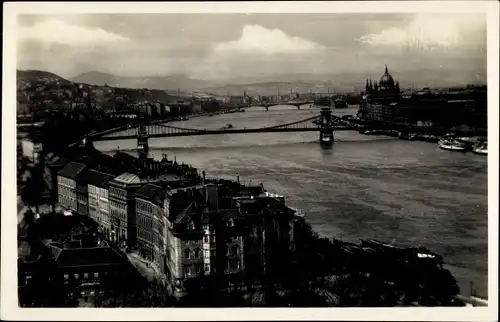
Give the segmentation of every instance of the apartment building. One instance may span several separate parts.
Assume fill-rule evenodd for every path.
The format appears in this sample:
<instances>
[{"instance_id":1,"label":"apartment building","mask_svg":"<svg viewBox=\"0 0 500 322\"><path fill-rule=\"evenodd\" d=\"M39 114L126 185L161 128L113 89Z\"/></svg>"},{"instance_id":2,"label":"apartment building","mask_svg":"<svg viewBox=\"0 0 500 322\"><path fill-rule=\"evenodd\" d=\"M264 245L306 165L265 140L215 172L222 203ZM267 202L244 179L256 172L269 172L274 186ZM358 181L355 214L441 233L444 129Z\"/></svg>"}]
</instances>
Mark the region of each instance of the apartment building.
<instances>
[{"instance_id":1,"label":"apartment building","mask_svg":"<svg viewBox=\"0 0 500 322\"><path fill-rule=\"evenodd\" d=\"M199 277L214 280L224 281L224 286L229 288L247 283L257 283L269 272L281 272L294 249L293 244L293 233L294 211L285 206L280 200L263 195L259 190L241 186L237 193L219 184L206 183L198 186L166 191L164 207L167 224L166 235L166 276L175 286L175 296L182 297L185 293L189 283ZM232 196L226 193L231 192Z\"/></svg>"},{"instance_id":2,"label":"apartment building","mask_svg":"<svg viewBox=\"0 0 500 322\"><path fill-rule=\"evenodd\" d=\"M97 224L98 222L101 231L108 240L111 236L111 223L109 199L109 189L110 181L114 179L114 175L94 170L89 170L87 174L89 215Z\"/></svg>"},{"instance_id":3,"label":"apartment building","mask_svg":"<svg viewBox=\"0 0 500 322\"><path fill-rule=\"evenodd\" d=\"M136 208L137 242L137 247L140 256L152 262L164 272L165 266L166 236L166 227L167 223L163 207L165 195L165 189L155 184L147 184L136 192L136 200L135 204Z\"/></svg>"},{"instance_id":4,"label":"apartment building","mask_svg":"<svg viewBox=\"0 0 500 322\"><path fill-rule=\"evenodd\" d=\"M85 165L81 163L74 162L70 162L60 170L59 169L57 178L58 186L58 200L61 206L66 209L71 211L78 212L79 198L81 195L77 188L81 187L81 183L87 169ZM80 202L80 208L82 208L82 202Z\"/></svg>"},{"instance_id":5,"label":"apartment building","mask_svg":"<svg viewBox=\"0 0 500 322\"><path fill-rule=\"evenodd\" d=\"M141 187L143 182L137 175L129 173L123 173L110 181L109 188L110 228L110 240L115 243L123 247L126 246L131 247L135 245L136 239L135 197L135 192Z\"/></svg>"}]
</instances>

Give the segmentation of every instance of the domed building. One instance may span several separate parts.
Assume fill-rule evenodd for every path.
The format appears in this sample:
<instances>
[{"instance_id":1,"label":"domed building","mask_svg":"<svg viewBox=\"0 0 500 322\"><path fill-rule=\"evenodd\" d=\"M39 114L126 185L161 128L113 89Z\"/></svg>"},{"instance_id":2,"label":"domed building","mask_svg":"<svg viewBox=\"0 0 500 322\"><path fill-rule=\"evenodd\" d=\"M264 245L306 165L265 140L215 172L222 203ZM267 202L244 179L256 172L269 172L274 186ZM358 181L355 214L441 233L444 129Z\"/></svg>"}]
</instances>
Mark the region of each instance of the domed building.
<instances>
[{"instance_id":1,"label":"domed building","mask_svg":"<svg viewBox=\"0 0 500 322\"><path fill-rule=\"evenodd\" d=\"M384 73L381 77L378 83L371 80L366 80L365 94L370 97L375 98L390 98L396 100L399 98L400 94L399 82L395 82L393 76L389 72L386 64Z\"/></svg>"},{"instance_id":2,"label":"domed building","mask_svg":"<svg viewBox=\"0 0 500 322\"><path fill-rule=\"evenodd\" d=\"M365 92L361 103L359 113L360 117L383 121L392 121L397 114L398 104L400 100L400 91L399 82L395 81L392 75L389 72L386 64L385 70L378 83L369 79L366 80Z\"/></svg>"}]
</instances>

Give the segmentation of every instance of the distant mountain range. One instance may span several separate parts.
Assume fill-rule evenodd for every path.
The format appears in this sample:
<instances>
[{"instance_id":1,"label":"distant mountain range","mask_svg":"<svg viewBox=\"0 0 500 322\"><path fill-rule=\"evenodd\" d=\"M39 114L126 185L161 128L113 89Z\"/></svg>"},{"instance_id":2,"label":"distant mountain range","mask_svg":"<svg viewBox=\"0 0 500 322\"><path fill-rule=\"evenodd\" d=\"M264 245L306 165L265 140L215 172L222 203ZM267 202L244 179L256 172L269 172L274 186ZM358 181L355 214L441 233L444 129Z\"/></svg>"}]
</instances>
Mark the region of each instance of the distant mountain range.
<instances>
[{"instance_id":1,"label":"distant mountain range","mask_svg":"<svg viewBox=\"0 0 500 322\"><path fill-rule=\"evenodd\" d=\"M41 71L17 71L18 78L27 80L39 78L52 79L56 81L82 83L98 86L108 85L114 87L163 90L172 95L177 95L180 89L181 94L192 92L209 93L217 95L242 95L245 90L250 95L276 95L278 91L282 95L288 95L291 88L294 92L305 93L309 91L326 93L329 89L335 92L343 92L362 91L365 86L366 78L371 76L373 80L377 80L382 75L369 75L362 73L345 73L333 75L325 74L321 75L315 74L294 74L259 77L245 77L233 80L229 79L217 81L193 79L186 75L181 74L162 77L158 76L146 77L125 77L94 71L81 74L68 80L52 73ZM392 75L400 84L401 88L444 87L458 86L468 84L486 84L486 75L478 74L474 71L459 71L439 69L431 69L406 72L393 71Z\"/></svg>"}]
</instances>

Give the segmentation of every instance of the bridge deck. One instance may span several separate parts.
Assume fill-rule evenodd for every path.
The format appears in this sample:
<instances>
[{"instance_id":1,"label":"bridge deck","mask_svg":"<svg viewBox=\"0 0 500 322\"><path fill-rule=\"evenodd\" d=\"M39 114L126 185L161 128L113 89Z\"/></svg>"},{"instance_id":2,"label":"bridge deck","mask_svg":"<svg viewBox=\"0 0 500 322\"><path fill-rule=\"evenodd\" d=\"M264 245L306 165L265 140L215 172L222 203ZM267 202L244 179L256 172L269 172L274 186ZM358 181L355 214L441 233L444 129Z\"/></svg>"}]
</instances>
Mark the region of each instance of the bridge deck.
<instances>
[{"instance_id":1,"label":"bridge deck","mask_svg":"<svg viewBox=\"0 0 500 322\"><path fill-rule=\"evenodd\" d=\"M163 133L152 133L148 135L149 138L168 137L198 136L207 135L234 134L261 133L305 132L318 132L322 130L344 131L349 130L357 130L358 128L354 127L350 127L318 128L307 127L309 128L267 128L245 129L236 129L214 130L204 130L179 132ZM113 136L113 133L109 136L97 136L92 138L93 141L107 141L116 140L135 139L138 133L134 130L127 130L131 132L126 134Z\"/></svg>"}]
</instances>

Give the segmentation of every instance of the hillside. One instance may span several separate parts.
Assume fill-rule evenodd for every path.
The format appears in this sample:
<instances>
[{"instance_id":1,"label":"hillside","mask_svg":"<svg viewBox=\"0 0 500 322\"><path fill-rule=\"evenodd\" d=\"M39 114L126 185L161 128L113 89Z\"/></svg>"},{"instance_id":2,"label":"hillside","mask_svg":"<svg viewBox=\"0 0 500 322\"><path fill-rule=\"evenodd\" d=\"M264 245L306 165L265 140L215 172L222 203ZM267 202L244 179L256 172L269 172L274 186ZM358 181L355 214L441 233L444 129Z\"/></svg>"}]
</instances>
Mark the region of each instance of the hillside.
<instances>
[{"instance_id":1,"label":"hillside","mask_svg":"<svg viewBox=\"0 0 500 322\"><path fill-rule=\"evenodd\" d=\"M45 80L53 82L58 82L56 81L67 83L71 82L70 81L50 72L37 70L17 70L17 80L26 81L36 81Z\"/></svg>"},{"instance_id":2,"label":"hillside","mask_svg":"<svg viewBox=\"0 0 500 322\"><path fill-rule=\"evenodd\" d=\"M175 75L163 77L156 76L148 77L125 77L94 71L90 72L84 73L72 78L71 81L80 83L84 83L92 85L102 86L105 84L116 87L139 88L143 88L165 90L172 94L176 93L179 88L182 91L208 87L215 85L213 82L189 78L187 75Z\"/></svg>"},{"instance_id":3,"label":"hillside","mask_svg":"<svg viewBox=\"0 0 500 322\"><path fill-rule=\"evenodd\" d=\"M126 103L134 103L138 101L153 101L157 100L166 103L175 101L179 98L174 95L169 95L166 91L153 89L116 87L110 86L106 87L102 85L90 85L85 82L76 82L68 80L50 72L35 70L17 70L17 101L20 103L28 103L29 100L40 101L52 101L55 105L66 104L72 100L81 96L80 85L84 85L85 90L90 90L93 94L93 98L97 104L103 107L107 107L112 106L112 100L117 100Z\"/></svg>"}]
</instances>

